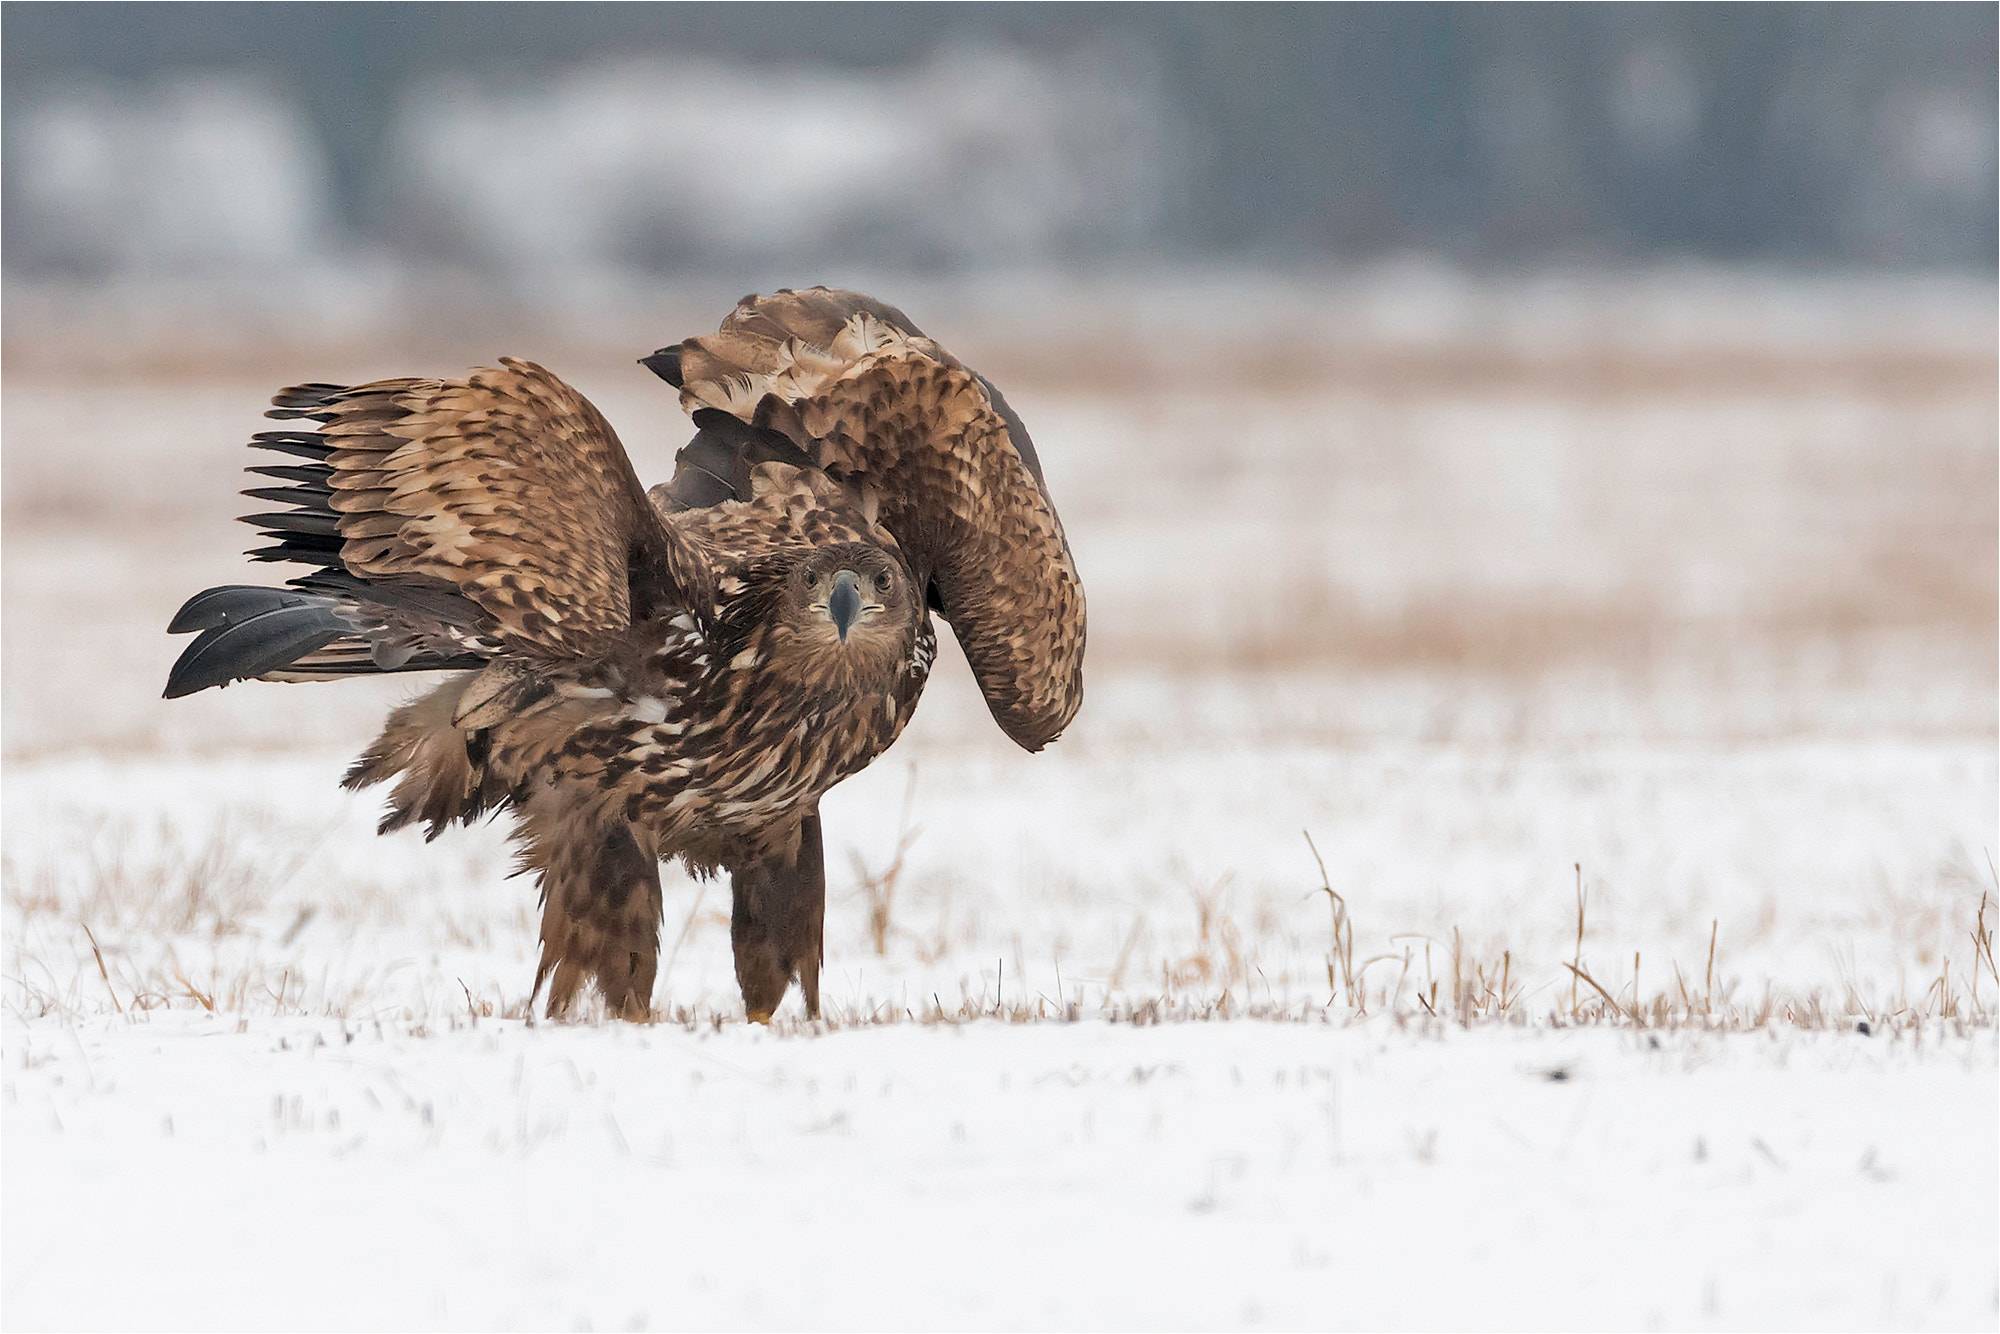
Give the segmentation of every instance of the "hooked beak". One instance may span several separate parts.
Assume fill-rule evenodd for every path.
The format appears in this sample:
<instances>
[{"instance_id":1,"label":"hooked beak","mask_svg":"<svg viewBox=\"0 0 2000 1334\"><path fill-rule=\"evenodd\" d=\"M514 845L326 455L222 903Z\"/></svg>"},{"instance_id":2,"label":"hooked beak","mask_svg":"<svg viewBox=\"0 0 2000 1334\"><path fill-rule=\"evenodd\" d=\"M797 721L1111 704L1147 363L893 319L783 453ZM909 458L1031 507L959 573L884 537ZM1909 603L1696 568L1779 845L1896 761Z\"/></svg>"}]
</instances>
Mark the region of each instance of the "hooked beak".
<instances>
[{"instance_id":1,"label":"hooked beak","mask_svg":"<svg viewBox=\"0 0 2000 1334\"><path fill-rule=\"evenodd\" d=\"M853 571L842 570L835 577L827 599L827 610L844 644L847 638L850 628L859 614L861 603L858 577Z\"/></svg>"}]
</instances>

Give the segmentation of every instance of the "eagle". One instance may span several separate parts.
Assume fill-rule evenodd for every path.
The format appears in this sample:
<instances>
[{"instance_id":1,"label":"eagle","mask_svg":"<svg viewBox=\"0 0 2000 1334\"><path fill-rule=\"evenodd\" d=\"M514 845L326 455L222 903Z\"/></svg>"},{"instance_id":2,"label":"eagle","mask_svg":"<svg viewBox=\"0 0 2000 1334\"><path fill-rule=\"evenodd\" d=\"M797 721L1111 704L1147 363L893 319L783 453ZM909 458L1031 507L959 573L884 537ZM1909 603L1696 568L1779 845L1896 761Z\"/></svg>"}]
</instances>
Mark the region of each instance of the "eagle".
<instances>
[{"instance_id":1,"label":"eagle","mask_svg":"<svg viewBox=\"0 0 2000 1334\"><path fill-rule=\"evenodd\" d=\"M429 832L510 812L522 870L534 872L543 915L531 1006L547 987L546 1015L571 1014L590 985L616 1016L649 1015L662 919L661 863L678 857L696 875L730 875L734 966L748 1016L768 1022L796 977L808 1016L818 1018L826 898L820 797L889 747L910 719L937 657L933 613L948 622L999 728L1030 752L1055 740L1079 710L1086 625L1083 588L1029 435L1002 395L894 308L856 293L818 288L743 298L714 334L687 339L639 360L675 388L696 429L669 482L644 491L612 427L579 392L537 364L508 358L456 380L399 378L348 386L312 382L278 392L252 447L287 459L248 468L266 482L243 493L278 508L245 516L268 543L248 555L307 567L280 588L232 585L196 593L170 622L169 633L197 633L169 674L168 699L243 679L314 682L384 672L450 671L441 683L397 710L342 780L351 790L394 781L380 833L422 823Z\"/></svg>"}]
</instances>

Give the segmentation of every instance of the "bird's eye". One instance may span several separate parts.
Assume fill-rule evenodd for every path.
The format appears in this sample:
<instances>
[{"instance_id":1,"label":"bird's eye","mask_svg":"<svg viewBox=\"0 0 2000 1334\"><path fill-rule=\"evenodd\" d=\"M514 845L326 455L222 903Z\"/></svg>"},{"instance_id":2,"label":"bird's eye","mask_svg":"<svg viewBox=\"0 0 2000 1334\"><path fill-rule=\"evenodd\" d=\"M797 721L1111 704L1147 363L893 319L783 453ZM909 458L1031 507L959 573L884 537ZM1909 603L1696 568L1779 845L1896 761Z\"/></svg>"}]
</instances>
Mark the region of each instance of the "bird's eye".
<instances>
[{"instance_id":1,"label":"bird's eye","mask_svg":"<svg viewBox=\"0 0 2000 1334\"><path fill-rule=\"evenodd\" d=\"M805 577L805 585L808 590L812 589L816 586L817 580L817 573L808 571Z\"/></svg>"},{"instance_id":2,"label":"bird's eye","mask_svg":"<svg viewBox=\"0 0 2000 1334\"><path fill-rule=\"evenodd\" d=\"M890 589L891 579L887 571L876 574L874 581L874 586L878 592L886 592Z\"/></svg>"}]
</instances>

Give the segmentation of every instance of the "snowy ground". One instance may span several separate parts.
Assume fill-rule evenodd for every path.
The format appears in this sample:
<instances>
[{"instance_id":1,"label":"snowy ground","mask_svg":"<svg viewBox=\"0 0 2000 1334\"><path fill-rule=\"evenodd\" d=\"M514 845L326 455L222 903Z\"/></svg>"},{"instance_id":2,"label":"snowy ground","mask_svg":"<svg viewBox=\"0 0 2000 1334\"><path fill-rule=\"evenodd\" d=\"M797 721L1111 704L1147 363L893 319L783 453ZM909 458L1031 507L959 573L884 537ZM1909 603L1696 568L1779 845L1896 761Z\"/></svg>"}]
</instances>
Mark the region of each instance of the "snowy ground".
<instances>
[{"instance_id":1,"label":"snowy ground","mask_svg":"<svg viewBox=\"0 0 2000 1334\"><path fill-rule=\"evenodd\" d=\"M1994 1064L1990 1029L1975 1036L1673 1033L1258 1023L870 1028L814 1038L732 1029L543 1026L221 1018L183 1012L13 1030L8 1062L6 1264L10 1325L195 1328L1102 1327L1836 1328L1990 1326L1994 1304ZM108 1251L142 1254L110 1283Z\"/></svg>"},{"instance_id":2,"label":"snowy ground","mask_svg":"<svg viewBox=\"0 0 2000 1334\"><path fill-rule=\"evenodd\" d=\"M1078 315L1091 351L1059 366L992 315L968 334L904 304L1002 382L1036 432L1093 601L1088 703L1072 733L1040 757L1010 749L951 659L898 747L829 798L828 1023L744 1025L730 973L725 891L669 872L657 1024L528 1024L534 907L496 828L375 839L376 798L334 784L402 684L241 688L163 704L167 615L195 587L241 579L234 470L271 382L455 365L512 347L379 364L345 353L238 374L64 372L8 343L5 470L3 1318L7 1327L1745 1326L1991 1328L2000 1312L2000 1071L1990 953L1996 806L1995 421L1990 285L1814 288L1709 279L1684 300L1657 280L1588 292L1420 290L1338 329L1205 291L1211 382L1193 385L1152 346L1118 345L1112 301ZM650 478L682 432L655 386L607 354L521 346L575 376L619 425Z\"/></svg>"}]
</instances>

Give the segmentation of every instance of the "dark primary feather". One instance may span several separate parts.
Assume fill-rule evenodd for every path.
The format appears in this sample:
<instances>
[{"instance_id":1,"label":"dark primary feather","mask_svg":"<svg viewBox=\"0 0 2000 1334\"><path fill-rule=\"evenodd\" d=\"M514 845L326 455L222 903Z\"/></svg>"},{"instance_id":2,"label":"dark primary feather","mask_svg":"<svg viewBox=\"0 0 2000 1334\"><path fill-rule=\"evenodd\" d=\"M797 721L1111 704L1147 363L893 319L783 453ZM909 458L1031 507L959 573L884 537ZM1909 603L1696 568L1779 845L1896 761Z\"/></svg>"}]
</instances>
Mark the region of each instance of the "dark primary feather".
<instances>
[{"instance_id":1,"label":"dark primary feather","mask_svg":"<svg viewBox=\"0 0 2000 1334\"><path fill-rule=\"evenodd\" d=\"M333 451L334 446L320 437L316 432L298 431L267 431L254 434L249 445L254 448L316 460L325 460Z\"/></svg>"},{"instance_id":2,"label":"dark primary feather","mask_svg":"<svg viewBox=\"0 0 2000 1334\"><path fill-rule=\"evenodd\" d=\"M315 382L285 388L272 399L273 408L265 414L274 419L309 419L324 423L332 421L337 414L333 404L343 395L349 392L348 387L324 382Z\"/></svg>"},{"instance_id":3,"label":"dark primary feather","mask_svg":"<svg viewBox=\"0 0 2000 1334\"><path fill-rule=\"evenodd\" d=\"M284 666L356 630L356 624L338 602L328 597L254 587L232 587L207 590L184 605L172 624L175 632L202 629L173 667L163 697L177 698L208 687L254 677Z\"/></svg>"},{"instance_id":4,"label":"dark primary feather","mask_svg":"<svg viewBox=\"0 0 2000 1334\"><path fill-rule=\"evenodd\" d=\"M737 452L721 438L707 432L701 432L676 454L676 472L670 484L655 488L651 494L664 512L671 514L690 509L702 509L727 501L745 498L735 482L739 471Z\"/></svg>"},{"instance_id":5,"label":"dark primary feather","mask_svg":"<svg viewBox=\"0 0 2000 1334\"><path fill-rule=\"evenodd\" d=\"M312 505L323 505L331 498L331 486L323 484L307 484L287 487L264 487L248 488L239 493L248 498L279 504Z\"/></svg>"},{"instance_id":6,"label":"dark primary feather","mask_svg":"<svg viewBox=\"0 0 2000 1334\"><path fill-rule=\"evenodd\" d=\"M304 534L318 536L337 537L340 533L338 517L330 512L320 513L310 509L297 509L292 511L259 513L242 516L241 521L274 535Z\"/></svg>"},{"instance_id":7,"label":"dark primary feather","mask_svg":"<svg viewBox=\"0 0 2000 1334\"><path fill-rule=\"evenodd\" d=\"M246 472L256 475L330 488L331 468L323 467L288 465L254 465L245 468Z\"/></svg>"},{"instance_id":8,"label":"dark primary feather","mask_svg":"<svg viewBox=\"0 0 2000 1334\"><path fill-rule=\"evenodd\" d=\"M224 586L205 590L188 599L170 622L168 634L181 634L212 629L262 612L298 604L299 594L284 590L252 586Z\"/></svg>"},{"instance_id":9,"label":"dark primary feather","mask_svg":"<svg viewBox=\"0 0 2000 1334\"><path fill-rule=\"evenodd\" d=\"M683 384L679 347L677 345L660 349L646 357L638 359L640 363L678 390Z\"/></svg>"}]
</instances>

